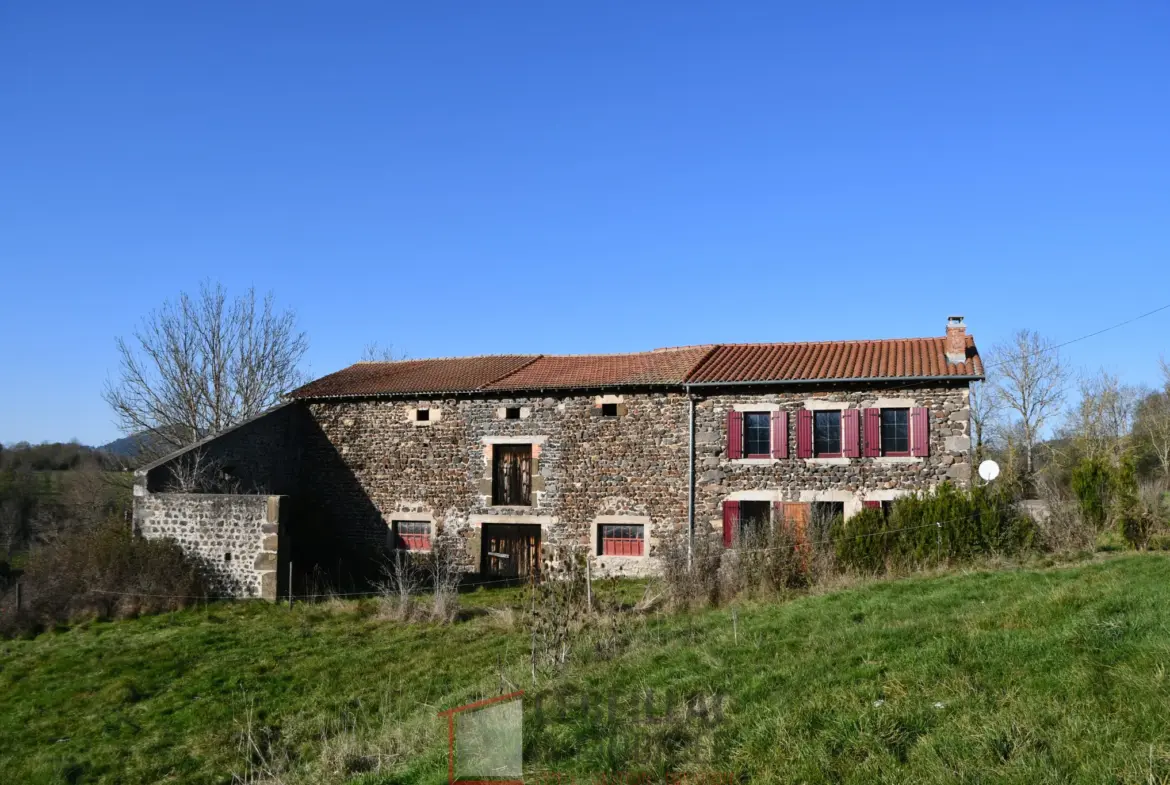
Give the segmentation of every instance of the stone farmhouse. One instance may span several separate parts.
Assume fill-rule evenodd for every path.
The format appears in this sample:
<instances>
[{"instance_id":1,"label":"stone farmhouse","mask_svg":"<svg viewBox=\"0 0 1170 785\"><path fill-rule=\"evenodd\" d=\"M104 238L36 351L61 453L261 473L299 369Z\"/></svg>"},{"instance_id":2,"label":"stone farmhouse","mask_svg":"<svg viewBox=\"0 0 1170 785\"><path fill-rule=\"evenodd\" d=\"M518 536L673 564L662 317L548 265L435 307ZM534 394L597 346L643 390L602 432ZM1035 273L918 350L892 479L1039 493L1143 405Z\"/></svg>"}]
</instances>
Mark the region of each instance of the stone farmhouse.
<instances>
[{"instance_id":1,"label":"stone farmhouse","mask_svg":"<svg viewBox=\"0 0 1170 785\"><path fill-rule=\"evenodd\" d=\"M206 562L224 596L285 597L292 561L294 592L302 592L310 566L337 585L362 573L358 562L383 557L389 548L427 551L441 534L454 536L468 572L523 579L566 546L587 548L597 572L652 573L667 536L718 535L732 548L742 532L782 518L800 523L858 511L948 481L964 486L971 479L968 384L982 378L982 363L961 317L950 317L944 335L931 338L695 346L613 355L512 355L359 363L295 389L274 409L138 471L135 489L135 530L145 537L171 537ZM176 480L196 464L213 468L214 480L199 493L175 491Z\"/></svg>"}]
</instances>

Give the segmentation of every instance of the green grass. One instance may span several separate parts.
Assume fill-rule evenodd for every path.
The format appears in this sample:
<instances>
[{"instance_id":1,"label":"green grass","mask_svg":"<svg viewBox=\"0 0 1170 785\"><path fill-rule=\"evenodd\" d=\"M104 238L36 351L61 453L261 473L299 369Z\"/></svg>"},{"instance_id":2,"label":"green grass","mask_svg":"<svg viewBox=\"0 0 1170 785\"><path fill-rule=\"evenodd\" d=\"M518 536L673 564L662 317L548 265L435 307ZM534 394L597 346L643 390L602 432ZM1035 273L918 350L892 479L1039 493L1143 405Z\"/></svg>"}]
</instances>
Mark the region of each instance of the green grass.
<instances>
[{"instance_id":1,"label":"green grass","mask_svg":"<svg viewBox=\"0 0 1170 785\"><path fill-rule=\"evenodd\" d=\"M585 774L607 770L732 771L754 782L1168 783L1170 775L1170 556L1124 555L1074 567L977 572L891 581L782 603L753 603L689 614L626 614L618 624L582 637L564 669L541 671L537 690L530 690L530 637L523 621L529 598L524 589L481 592L464 598L480 615L448 627L400 625L375 619L373 602L286 608L247 602L117 623L91 623L31 640L0 642L0 770L6 783L228 783L248 772L248 762L278 772L281 782L445 782L445 726L436 711L518 686L529 690L525 708L526 764L534 776L555 771ZM699 721L680 710L685 698L727 695L720 717ZM481 610L494 606L515 608L513 621ZM667 692L672 693L673 717L662 718ZM627 600L642 591L624 587Z\"/></svg>"}]
</instances>

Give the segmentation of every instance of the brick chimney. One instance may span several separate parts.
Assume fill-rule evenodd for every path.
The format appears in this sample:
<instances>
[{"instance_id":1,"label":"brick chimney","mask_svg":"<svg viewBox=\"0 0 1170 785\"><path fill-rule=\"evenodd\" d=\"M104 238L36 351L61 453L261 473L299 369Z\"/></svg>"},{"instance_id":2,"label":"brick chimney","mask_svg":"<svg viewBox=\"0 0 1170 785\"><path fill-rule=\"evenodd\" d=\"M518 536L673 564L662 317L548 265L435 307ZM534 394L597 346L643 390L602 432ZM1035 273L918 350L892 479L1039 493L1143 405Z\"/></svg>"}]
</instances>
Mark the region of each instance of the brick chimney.
<instances>
[{"instance_id":1,"label":"brick chimney","mask_svg":"<svg viewBox=\"0 0 1170 785\"><path fill-rule=\"evenodd\" d=\"M947 362L951 364L958 364L966 361L966 327L962 316L948 316L944 346Z\"/></svg>"}]
</instances>

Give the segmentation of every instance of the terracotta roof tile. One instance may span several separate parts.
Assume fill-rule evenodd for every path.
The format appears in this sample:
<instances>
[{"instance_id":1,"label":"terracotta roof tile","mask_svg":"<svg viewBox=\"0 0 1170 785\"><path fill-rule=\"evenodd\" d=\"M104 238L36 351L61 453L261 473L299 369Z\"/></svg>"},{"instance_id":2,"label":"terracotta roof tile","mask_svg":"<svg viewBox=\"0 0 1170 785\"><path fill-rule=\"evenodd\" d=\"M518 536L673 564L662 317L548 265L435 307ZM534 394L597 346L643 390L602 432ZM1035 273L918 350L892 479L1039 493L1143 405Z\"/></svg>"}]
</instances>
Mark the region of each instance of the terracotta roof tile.
<instances>
[{"instance_id":1,"label":"terracotta roof tile","mask_svg":"<svg viewBox=\"0 0 1170 785\"><path fill-rule=\"evenodd\" d=\"M686 379L693 383L794 381L931 377L977 377L983 375L983 368L972 337L966 338L967 358L964 363L950 364L945 358L944 337L929 338L805 343L720 345Z\"/></svg>"},{"instance_id":2,"label":"terracotta roof tile","mask_svg":"<svg viewBox=\"0 0 1170 785\"><path fill-rule=\"evenodd\" d=\"M294 398L347 397L419 393L450 392L469 392L481 389L533 361L538 355L497 355L489 356L411 360L392 362L361 362L307 384L289 394Z\"/></svg>"},{"instance_id":3,"label":"terracotta roof tile","mask_svg":"<svg viewBox=\"0 0 1170 785\"><path fill-rule=\"evenodd\" d=\"M691 371L711 350L713 346L695 346L629 354L569 355L543 355L532 363L488 386L488 389L503 390L659 385L681 385Z\"/></svg>"},{"instance_id":4,"label":"terracotta roof tile","mask_svg":"<svg viewBox=\"0 0 1170 785\"><path fill-rule=\"evenodd\" d=\"M627 354L591 355L506 355L357 364L304 385L290 394L291 398L360 397L367 396L603 388L645 386L681 386L685 383L773 382L930 377L981 377L984 370L972 337L966 337L967 361L950 365L945 358L943 337L829 342L690 346Z\"/></svg>"}]
</instances>

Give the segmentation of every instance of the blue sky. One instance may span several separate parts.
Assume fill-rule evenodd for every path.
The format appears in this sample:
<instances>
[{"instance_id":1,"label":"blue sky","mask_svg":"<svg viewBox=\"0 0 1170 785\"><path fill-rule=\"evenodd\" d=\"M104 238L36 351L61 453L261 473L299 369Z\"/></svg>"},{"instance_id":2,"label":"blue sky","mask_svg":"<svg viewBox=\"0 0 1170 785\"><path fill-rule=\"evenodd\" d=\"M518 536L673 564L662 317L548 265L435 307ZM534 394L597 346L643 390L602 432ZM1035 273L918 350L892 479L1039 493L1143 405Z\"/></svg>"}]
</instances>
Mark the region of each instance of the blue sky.
<instances>
[{"instance_id":1,"label":"blue sky","mask_svg":"<svg viewBox=\"0 0 1170 785\"><path fill-rule=\"evenodd\" d=\"M114 340L160 302L210 277L236 290L253 284L297 311L311 341L308 371L319 376L356 360L367 342L391 343L417 357L503 352L623 351L703 342L809 340L942 334L946 315L961 312L984 347L1022 326L1062 341L1170 302L1170 3L1145 3L573 3L111 3L8 3L0 13L0 255L6 337L0 348L0 442L70 439L97 444L118 436L99 392L116 367ZM1169 311L1074 346L1066 354L1078 368L1106 367L1132 382L1154 383L1170 326Z\"/></svg>"}]
</instances>

